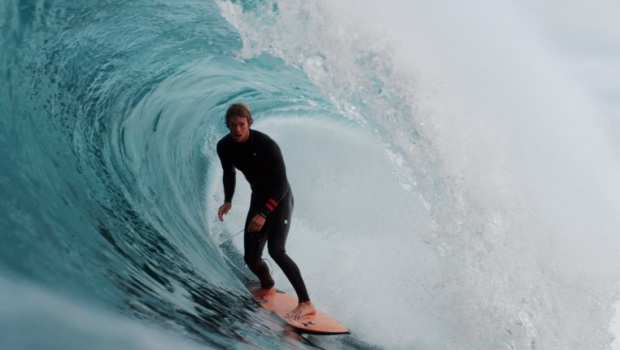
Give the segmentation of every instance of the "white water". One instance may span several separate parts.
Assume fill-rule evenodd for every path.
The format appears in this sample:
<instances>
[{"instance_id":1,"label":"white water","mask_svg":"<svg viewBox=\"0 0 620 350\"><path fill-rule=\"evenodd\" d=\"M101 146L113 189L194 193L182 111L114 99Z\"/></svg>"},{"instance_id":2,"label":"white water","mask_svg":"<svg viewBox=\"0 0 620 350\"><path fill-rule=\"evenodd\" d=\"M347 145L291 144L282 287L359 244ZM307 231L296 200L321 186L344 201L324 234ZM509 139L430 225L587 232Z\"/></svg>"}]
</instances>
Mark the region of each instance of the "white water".
<instances>
[{"instance_id":1,"label":"white water","mask_svg":"<svg viewBox=\"0 0 620 350\"><path fill-rule=\"evenodd\" d=\"M459 4L440 2L406 3L395 1L368 3L344 1L321 5L334 17L330 19L320 7L279 3L281 19L273 33L253 32L253 18L223 5L224 14L241 29L245 44L242 56L250 57L264 50L302 68L344 114L363 126L375 123L385 128L375 133L388 150L400 145L405 154L386 153L391 165L376 159L369 163L377 174L391 170L410 199L388 204L380 229L397 235L386 240L367 234L378 230L340 228L332 232L316 230L333 210L312 219L296 218L304 238L290 239L290 255L308 259L307 250L327 252L334 246L346 262L341 269L329 269L337 252L321 255L321 264L310 267L300 261L312 287L332 278L344 287L338 291L316 296L332 312L354 325L366 340L393 348L550 349L603 348L612 341L607 331L618 277L618 218L620 191L617 151L606 126L609 109L577 77L570 62L548 48L540 29L522 8L483 0ZM402 99L414 107L408 121L393 121L383 105L370 119L346 104L349 90L364 89L364 71L355 70L355 50L369 50L395 70L381 75L391 92L402 92ZM365 209L377 194L370 191L360 198L356 189L376 178L355 174L346 195L353 198L337 207L351 207L341 219L356 226L358 219L351 214ZM333 196L336 186L311 192L309 184L329 175L318 174L302 180L297 192L315 196L298 216L344 196ZM413 125L421 134L421 140L412 145L405 131ZM345 168L359 172L369 166L353 162ZM328 150L338 148L334 144L325 151L337 165L343 161ZM390 324L390 330L370 331L378 323ZM431 204L428 218L420 212L426 202ZM373 212L360 216L373 226ZM310 24L299 25L300 12ZM289 170L291 179L299 175L298 170ZM436 159L432 168L423 158ZM394 245L405 250L394 255ZM415 315L413 322L402 315ZM364 242L349 247L346 242ZM372 298L387 293L386 299Z\"/></svg>"}]
</instances>

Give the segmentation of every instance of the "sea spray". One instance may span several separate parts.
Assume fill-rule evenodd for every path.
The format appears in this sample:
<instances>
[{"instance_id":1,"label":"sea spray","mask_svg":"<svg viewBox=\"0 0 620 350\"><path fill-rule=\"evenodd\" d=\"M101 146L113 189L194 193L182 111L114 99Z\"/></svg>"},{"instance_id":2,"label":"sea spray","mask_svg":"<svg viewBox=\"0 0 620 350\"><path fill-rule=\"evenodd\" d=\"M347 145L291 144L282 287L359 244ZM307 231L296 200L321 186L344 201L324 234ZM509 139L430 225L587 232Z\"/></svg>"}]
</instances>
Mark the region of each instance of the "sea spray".
<instances>
[{"instance_id":1,"label":"sea spray","mask_svg":"<svg viewBox=\"0 0 620 350\"><path fill-rule=\"evenodd\" d=\"M494 5L480 1L469 8L442 4L404 5L395 2L387 5L369 4L368 17L357 16L366 6L355 4L360 10L347 10L348 20L327 11L330 7L319 2L263 2L259 9L244 7L246 3L219 3L225 17L240 30L244 45L241 58L267 52L299 67L328 95L343 115L372 130L385 146L394 167L402 184L429 205L433 230L426 237L413 231L405 241L422 238L434 248L444 273L441 291L435 291L434 309L443 326L419 337L434 345L443 343L449 348L602 348L611 341L607 330L614 293L617 240L613 238L618 187L613 179L618 170L600 125L596 107L560 69L552 67L552 59L531 36L526 23L510 5ZM376 19L407 19L406 12L397 12L400 4L415 20L408 25L418 41L435 50L418 55L437 59L435 70L421 79L410 79L417 69L396 69L390 47L378 47L373 40L359 39L370 30L387 24ZM411 336L388 335L376 338L368 333L367 338L397 346L417 344ZM383 98L391 108L367 114ZM403 322L400 334L417 331ZM432 86L413 85L414 80L430 81ZM409 45L404 32L394 40ZM403 262L400 277L413 267ZM409 293L391 295L397 299L411 298ZM483 9L493 16L478 20ZM365 57L373 57L374 66L366 64ZM415 46L400 51L415 52ZM381 89L368 89L381 84ZM408 28L400 21L400 29Z\"/></svg>"}]
</instances>

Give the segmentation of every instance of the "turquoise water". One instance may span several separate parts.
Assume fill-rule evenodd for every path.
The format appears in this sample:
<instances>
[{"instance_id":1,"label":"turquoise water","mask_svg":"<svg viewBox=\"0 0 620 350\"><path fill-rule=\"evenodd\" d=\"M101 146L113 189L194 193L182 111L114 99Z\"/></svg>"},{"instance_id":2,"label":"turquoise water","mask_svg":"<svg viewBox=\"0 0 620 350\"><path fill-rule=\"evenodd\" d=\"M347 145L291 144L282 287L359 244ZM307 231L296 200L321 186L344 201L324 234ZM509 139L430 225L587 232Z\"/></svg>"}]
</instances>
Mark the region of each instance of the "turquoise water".
<instances>
[{"instance_id":1,"label":"turquoise water","mask_svg":"<svg viewBox=\"0 0 620 350\"><path fill-rule=\"evenodd\" d=\"M240 62L233 53L242 47L238 32L223 19L214 3L198 1L173 4L166 2L97 2L76 4L62 1L6 1L2 3L2 110L0 148L2 153L1 258L3 308L0 347L13 349L60 348L116 348L117 313L163 329L158 332L178 334L201 346L217 348L248 348L248 343L267 348L304 348L302 344L282 334L282 326L256 307L208 234L205 213L205 182L212 160L202 154L205 135L224 135L222 114L232 101L244 100L258 116L282 111L302 111L323 98L301 72L268 55ZM105 309L101 323L92 321L94 329L75 329L75 318L98 314ZM120 336L120 348L151 348L132 341L127 333ZM77 343L74 337L86 339Z\"/></svg>"}]
</instances>

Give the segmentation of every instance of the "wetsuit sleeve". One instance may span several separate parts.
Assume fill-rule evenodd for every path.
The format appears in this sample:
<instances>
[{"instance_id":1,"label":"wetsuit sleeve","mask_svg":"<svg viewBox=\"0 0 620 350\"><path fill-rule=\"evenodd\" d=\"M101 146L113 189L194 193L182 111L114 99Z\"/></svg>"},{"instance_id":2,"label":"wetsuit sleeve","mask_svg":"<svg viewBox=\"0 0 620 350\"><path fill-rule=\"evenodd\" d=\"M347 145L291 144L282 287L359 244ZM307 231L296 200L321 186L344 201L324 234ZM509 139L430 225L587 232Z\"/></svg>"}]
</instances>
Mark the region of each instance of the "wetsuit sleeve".
<instances>
[{"instance_id":1,"label":"wetsuit sleeve","mask_svg":"<svg viewBox=\"0 0 620 350\"><path fill-rule=\"evenodd\" d=\"M259 213L262 216L266 218L277 206L287 193L289 190L289 186L286 174L285 166L282 154L280 148L275 142L270 140L266 145L265 154L267 169L269 169L268 173L272 184L273 184L273 189L270 196L267 201L261 209Z\"/></svg>"},{"instance_id":2,"label":"wetsuit sleeve","mask_svg":"<svg viewBox=\"0 0 620 350\"><path fill-rule=\"evenodd\" d=\"M233 197L236 184L236 171L232 163L225 153L223 149L223 145L220 143L218 143L217 148L217 152L220 159L223 171L223 182L225 198L225 202L231 202Z\"/></svg>"}]
</instances>

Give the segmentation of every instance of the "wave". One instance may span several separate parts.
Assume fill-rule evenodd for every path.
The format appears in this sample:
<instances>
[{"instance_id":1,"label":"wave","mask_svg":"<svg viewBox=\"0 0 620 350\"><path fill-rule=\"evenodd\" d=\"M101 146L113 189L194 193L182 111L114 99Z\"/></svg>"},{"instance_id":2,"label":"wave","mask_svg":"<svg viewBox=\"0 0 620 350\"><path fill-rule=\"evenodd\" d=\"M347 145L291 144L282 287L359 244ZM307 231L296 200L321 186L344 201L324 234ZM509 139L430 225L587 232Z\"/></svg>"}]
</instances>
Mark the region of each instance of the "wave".
<instances>
[{"instance_id":1,"label":"wave","mask_svg":"<svg viewBox=\"0 0 620 350\"><path fill-rule=\"evenodd\" d=\"M335 12L321 2L281 1L83 2L7 0L0 5L1 48L0 191L0 280L3 290L1 326L41 321L49 339L78 334L92 342L121 332L123 349L153 348L133 340L114 323L184 347L241 348L250 345L262 348L408 348L425 349L569 348L604 347L612 338L606 332L614 288L612 248L601 251L597 238L609 243L605 234L583 240L583 231L614 226L603 210L580 221L569 239L562 238L554 216L566 215L567 210L544 211L528 190L538 186L556 202L567 199L560 192L572 185L529 181L531 174L512 170L523 164L510 152L520 134L474 114L459 120L441 112L453 106L429 104L427 93L437 87L397 63L397 45L384 34L338 22ZM246 184L239 184L233 210L222 225L213 215L222 199L221 172L213 145L227 132L222 117L231 102L248 103L256 121L254 127L271 135L282 147L297 204L287 250L300 266L314 303L352 328L354 335L328 340L284 334L281 324L255 306L241 282L249 276L240 259L242 224L250 193ZM11 348L70 347L67 341L29 340L30 329L22 337L0 333L0 344ZM76 330L75 321L88 316L110 326L87 325ZM282 289L293 292L283 274L274 266L274 279ZM58 315L73 304L76 308L66 316ZM562 136L571 133L553 124ZM557 154L549 151L537 161ZM157 327L144 330L142 323Z\"/></svg>"}]
</instances>

